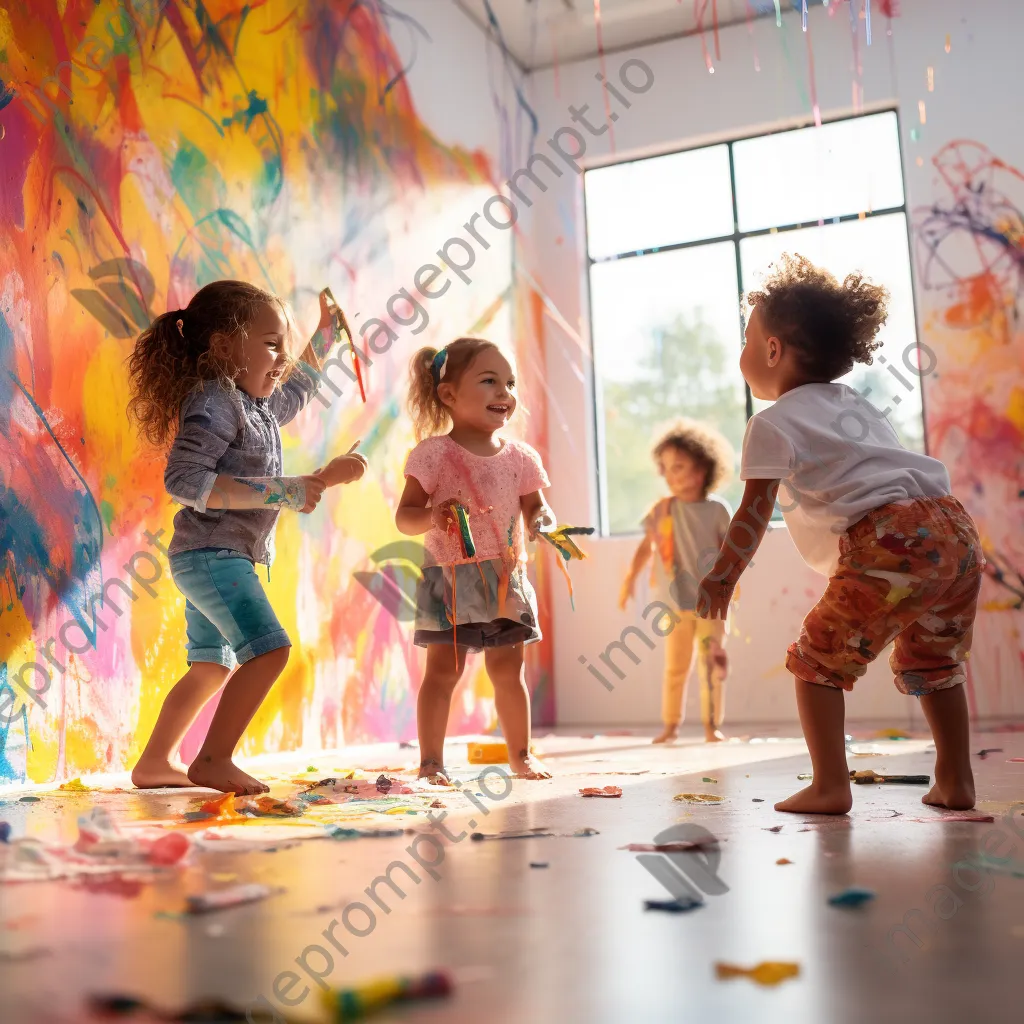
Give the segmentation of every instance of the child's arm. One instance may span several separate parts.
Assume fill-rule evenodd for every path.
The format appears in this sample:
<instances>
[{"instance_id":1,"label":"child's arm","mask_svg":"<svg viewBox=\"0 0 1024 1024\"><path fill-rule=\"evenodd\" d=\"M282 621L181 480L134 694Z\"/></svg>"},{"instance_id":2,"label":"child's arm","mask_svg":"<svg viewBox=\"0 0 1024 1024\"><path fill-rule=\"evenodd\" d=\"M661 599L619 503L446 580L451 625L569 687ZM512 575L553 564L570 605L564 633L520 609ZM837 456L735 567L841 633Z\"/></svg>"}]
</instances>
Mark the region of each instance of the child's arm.
<instances>
[{"instance_id":1,"label":"child's arm","mask_svg":"<svg viewBox=\"0 0 1024 1024\"><path fill-rule=\"evenodd\" d=\"M437 510L428 506L429 496L415 476L407 476L406 485L395 516L396 525L401 533L412 536L426 533L435 525L434 516Z\"/></svg>"},{"instance_id":2,"label":"child's arm","mask_svg":"<svg viewBox=\"0 0 1024 1024\"><path fill-rule=\"evenodd\" d=\"M624 610L634 594L635 583L641 572L653 553L653 544L649 535L645 533L634 554L630 568L624 581L620 593L619 606L620 610Z\"/></svg>"},{"instance_id":3,"label":"child's arm","mask_svg":"<svg viewBox=\"0 0 1024 1024\"><path fill-rule=\"evenodd\" d=\"M244 478L218 474L204 504L208 509L236 509L289 508L304 512L311 512L319 502L327 483L317 476ZM186 502L199 510L198 503Z\"/></svg>"},{"instance_id":4,"label":"child's arm","mask_svg":"<svg viewBox=\"0 0 1024 1024\"><path fill-rule=\"evenodd\" d=\"M549 531L555 527L557 522L553 512L545 501L542 491L538 490L521 496L521 509L527 528L529 539L532 541L536 539L538 532Z\"/></svg>"},{"instance_id":5,"label":"child's arm","mask_svg":"<svg viewBox=\"0 0 1024 1024\"><path fill-rule=\"evenodd\" d=\"M209 509L226 509L291 508L301 511L313 511L326 484L315 477L279 477L239 478L217 472L219 463L240 430L239 411L229 395L217 389L205 389L190 396L182 410L180 428L171 447L164 474L165 487L174 500L201 513Z\"/></svg>"},{"instance_id":6,"label":"child's arm","mask_svg":"<svg viewBox=\"0 0 1024 1024\"><path fill-rule=\"evenodd\" d=\"M732 517L725 541L714 566L700 583L697 602L697 614L705 618L725 618L733 592L740 577L756 551L768 526L780 482L778 479L746 480L745 491L736 514Z\"/></svg>"},{"instance_id":7,"label":"child's arm","mask_svg":"<svg viewBox=\"0 0 1024 1024\"><path fill-rule=\"evenodd\" d=\"M323 361L335 342L334 322L336 317L342 316L340 308L327 300L326 290L319 295L321 317L317 328L303 352L299 355L299 360L308 365L318 372L322 369Z\"/></svg>"},{"instance_id":8,"label":"child's arm","mask_svg":"<svg viewBox=\"0 0 1024 1024\"><path fill-rule=\"evenodd\" d=\"M334 318L342 312L335 306L328 305L325 293L320 294L321 317L317 329L298 359L298 363L278 390L270 398L270 409L280 425L286 424L305 407L321 386L320 374L324 360L335 343Z\"/></svg>"}]
</instances>

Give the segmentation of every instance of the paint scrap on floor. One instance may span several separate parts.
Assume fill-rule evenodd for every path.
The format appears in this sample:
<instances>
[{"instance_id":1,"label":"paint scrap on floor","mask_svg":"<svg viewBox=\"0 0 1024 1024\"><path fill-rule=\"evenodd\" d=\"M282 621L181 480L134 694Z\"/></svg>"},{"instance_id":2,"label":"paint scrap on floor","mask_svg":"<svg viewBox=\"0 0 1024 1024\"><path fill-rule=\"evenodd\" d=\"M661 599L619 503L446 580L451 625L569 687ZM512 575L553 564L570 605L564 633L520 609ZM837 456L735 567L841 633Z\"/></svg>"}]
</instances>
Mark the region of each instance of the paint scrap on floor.
<instances>
[{"instance_id":1,"label":"paint scrap on floor","mask_svg":"<svg viewBox=\"0 0 1024 1024\"><path fill-rule=\"evenodd\" d=\"M894 784L929 785L931 780L929 775L882 775L870 770L850 771L850 780L859 785L872 784Z\"/></svg>"},{"instance_id":2,"label":"paint scrap on floor","mask_svg":"<svg viewBox=\"0 0 1024 1024\"><path fill-rule=\"evenodd\" d=\"M593 787L580 789L579 793L581 797L604 798L619 798L623 795L621 788L616 786L606 786L601 788L595 788Z\"/></svg>"},{"instance_id":3,"label":"paint scrap on floor","mask_svg":"<svg viewBox=\"0 0 1024 1024\"><path fill-rule=\"evenodd\" d=\"M690 911L704 906L703 901L690 898L678 898L669 900L644 900L644 911L652 910L673 913L681 913Z\"/></svg>"},{"instance_id":4,"label":"paint scrap on floor","mask_svg":"<svg viewBox=\"0 0 1024 1024\"><path fill-rule=\"evenodd\" d=\"M681 793L674 796L673 800L683 802L712 804L722 802L723 798L718 795L694 793Z\"/></svg>"},{"instance_id":5,"label":"paint scrap on floor","mask_svg":"<svg viewBox=\"0 0 1024 1024\"><path fill-rule=\"evenodd\" d=\"M846 889L829 897L828 902L831 906L850 908L857 908L874 899L876 895L873 891L863 888L854 886Z\"/></svg>"},{"instance_id":6,"label":"paint scrap on floor","mask_svg":"<svg viewBox=\"0 0 1024 1024\"><path fill-rule=\"evenodd\" d=\"M189 914L201 914L219 911L265 899L284 890L255 883L247 883L220 890L186 896L186 907Z\"/></svg>"},{"instance_id":7,"label":"paint scrap on floor","mask_svg":"<svg viewBox=\"0 0 1024 1024\"><path fill-rule=\"evenodd\" d=\"M924 818L906 818L907 821L918 823L955 822L993 823L995 819L992 815L978 814L961 814L953 813L951 814L943 814L932 817Z\"/></svg>"},{"instance_id":8,"label":"paint scrap on floor","mask_svg":"<svg viewBox=\"0 0 1024 1024\"><path fill-rule=\"evenodd\" d=\"M540 827L526 830L512 830L496 833L487 833L475 832L470 835L471 841L524 839L531 838L549 838L554 837L559 838L586 837L600 834L598 830L587 827L570 832L552 832Z\"/></svg>"},{"instance_id":9,"label":"paint scrap on floor","mask_svg":"<svg viewBox=\"0 0 1024 1024\"><path fill-rule=\"evenodd\" d=\"M446 998L452 994L455 985L451 976L447 971L434 971L418 976L398 975L374 980L355 987L338 990L329 990L321 994L322 1002L336 1023L356 1020L393 1004L429 999Z\"/></svg>"},{"instance_id":10,"label":"paint scrap on floor","mask_svg":"<svg viewBox=\"0 0 1024 1024\"><path fill-rule=\"evenodd\" d=\"M748 968L722 962L716 962L715 966L716 976L719 980L727 980L739 977L746 977L763 986L775 986L788 979L798 977L800 973L800 964L793 962L762 962L752 967Z\"/></svg>"}]
</instances>

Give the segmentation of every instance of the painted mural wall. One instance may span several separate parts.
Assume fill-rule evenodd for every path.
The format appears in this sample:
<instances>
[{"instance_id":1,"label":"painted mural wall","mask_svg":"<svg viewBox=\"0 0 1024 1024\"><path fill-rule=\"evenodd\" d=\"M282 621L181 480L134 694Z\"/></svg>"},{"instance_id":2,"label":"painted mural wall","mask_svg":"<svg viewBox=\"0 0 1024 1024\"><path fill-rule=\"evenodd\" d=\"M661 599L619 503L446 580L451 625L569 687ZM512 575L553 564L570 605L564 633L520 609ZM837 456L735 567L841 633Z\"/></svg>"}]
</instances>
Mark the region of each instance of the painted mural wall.
<instances>
[{"instance_id":1,"label":"painted mural wall","mask_svg":"<svg viewBox=\"0 0 1024 1024\"><path fill-rule=\"evenodd\" d=\"M566 123L566 104L589 104L593 123L603 125L606 100L594 78L603 72L617 85L616 70L626 58L642 58L654 75L650 91L626 111L611 97L615 131L587 135L584 166L649 155L790 127L877 109L899 110L919 338L934 355L934 370L922 379L929 450L948 465L955 491L978 521L990 562L970 665L969 697L975 718L1024 717L1024 374L1024 144L1016 129L1020 77L1017 39L1024 30L1024 8L1017 4L986 3L967 6L948 0L900 0L899 4L846 0L810 6L805 33L798 1L782 0L778 24L771 0L753 0L748 10L768 15L716 31L711 8L706 8L703 34L553 68L534 75L532 97L541 114L542 138ZM589 675L579 658L592 662L629 627L642 626L641 604L622 614L605 595L626 572L637 538L619 536L595 540L580 570L575 611L555 593L555 664L559 724L601 726L657 722L664 646L640 650L638 665L619 657L625 675L609 693ZM826 582L801 562L785 529L770 531L742 583L729 648L732 669L726 699L728 720L798 724L791 679L784 667L786 649ZM548 343L549 376L562 382L549 431L553 504L563 518L593 522L598 510L590 362L580 359L562 334ZM582 184L576 176L550 181L524 228L534 274L576 330L588 332ZM905 726L924 725L917 704L896 692L884 657L872 666L848 700L849 716ZM698 687L690 685L687 719L699 723ZM793 168L793 175L813 175L814 168Z\"/></svg>"},{"instance_id":2,"label":"painted mural wall","mask_svg":"<svg viewBox=\"0 0 1024 1024\"><path fill-rule=\"evenodd\" d=\"M135 336L157 311L183 306L201 285L224 276L252 280L291 301L304 337L316 326L318 290L329 285L367 347L367 403L344 374L284 432L285 465L291 473L310 472L359 437L371 469L360 485L329 494L313 516L281 515L268 594L294 644L289 667L245 736L244 754L413 737L420 666L401 589L415 549L380 550L400 539L392 522L412 433L403 414L405 365L416 346L482 332L517 349L532 417L520 419L519 432L543 451L545 420L537 379L544 353L529 336L536 310L511 289L511 233L483 223L489 244L447 249L465 270L444 275L451 287L431 301L413 289L415 269L431 262L494 191L494 156L502 137L489 122L509 86L467 62L461 116L450 120L454 144L418 114L412 82L442 75L457 47L483 49L482 36L448 5L373 4L341 0L15 0L0 7L0 782L59 778L128 767L145 741L163 697L185 668L183 601L170 580L164 552L174 511L162 484L163 460L128 429L125 361ZM455 696L451 732L481 731L493 723L492 691L478 664ZM550 714L547 653L534 647L530 667L538 716ZM209 713L185 740L187 758Z\"/></svg>"}]
</instances>

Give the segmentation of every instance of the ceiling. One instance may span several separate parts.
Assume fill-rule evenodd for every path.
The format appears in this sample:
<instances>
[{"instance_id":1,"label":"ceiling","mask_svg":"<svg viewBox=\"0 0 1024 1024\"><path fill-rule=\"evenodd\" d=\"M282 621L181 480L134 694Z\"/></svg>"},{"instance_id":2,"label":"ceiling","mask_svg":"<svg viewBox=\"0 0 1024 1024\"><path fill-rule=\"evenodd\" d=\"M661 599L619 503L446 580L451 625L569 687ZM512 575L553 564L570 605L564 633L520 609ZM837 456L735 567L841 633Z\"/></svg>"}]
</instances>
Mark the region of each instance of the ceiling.
<instances>
[{"instance_id":1,"label":"ceiling","mask_svg":"<svg viewBox=\"0 0 1024 1024\"><path fill-rule=\"evenodd\" d=\"M510 54L524 70L533 70L597 55L599 51L595 18L595 0L453 0L456 4L488 34L495 33L488 12L488 2ZM716 7L719 27L744 21L748 15L757 17L775 13L775 0L600 0L601 32L604 51L609 53L658 41L698 33L701 21L706 32L712 31ZM780 0L783 11L793 10L793 0Z\"/></svg>"}]
</instances>

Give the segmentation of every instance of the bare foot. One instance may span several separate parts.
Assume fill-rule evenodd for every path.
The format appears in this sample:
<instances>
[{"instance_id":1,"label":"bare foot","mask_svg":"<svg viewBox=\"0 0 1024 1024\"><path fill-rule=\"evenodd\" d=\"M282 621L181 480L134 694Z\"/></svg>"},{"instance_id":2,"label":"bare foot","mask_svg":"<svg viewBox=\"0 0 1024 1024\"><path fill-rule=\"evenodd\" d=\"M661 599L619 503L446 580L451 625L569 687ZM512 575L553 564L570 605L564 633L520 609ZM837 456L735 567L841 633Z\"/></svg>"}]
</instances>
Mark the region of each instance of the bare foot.
<instances>
[{"instance_id":1,"label":"bare foot","mask_svg":"<svg viewBox=\"0 0 1024 1024\"><path fill-rule=\"evenodd\" d=\"M785 800L779 802L774 805L775 810L796 813L834 814L839 815L848 813L852 806L852 795L848 779L845 785L840 784L830 787L810 785Z\"/></svg>"},{"instance_id":2,"label":"bare foot","mask_svg":"<svg viewBox=\"0 0 1024 1024\"><path fill-rule=\"evenodd\" d=\"M510 759L510 766L513 772L513 777L528 780L539 780L552 778L552 774L539 759L528 754L524 757Z\"/></svg>"},{"instance_id":3,"label":"bare foot","mask_svg":"<svg viewBox=\"0 0 1024 1024\"><path fill-rule=\"evenodd\" d=\"M726 738L720 730L705 728L705 742L710 743L719 742L723 742Z\"/></svg>"},{"instance_id":4,"label":"bare foot","mask_svg":"<svg viewBox=\"0 0 1024 1024\"><path fill-rule=\"evenodd\" d=\"M236 766L230 759L216 759L204 757L195 761L188 770L188 778L195 785L241 796L262 794L269 792L269 787L259 780L249 775Z\"/></svg>"},{"instance_id":5,"label":"bare foot","mask_svg":"<svg viewBox=\"0 0 1024 1024\"><path fill-rule=\"evenodd\" d=\"M940 783L938 779L922 799L923 803L952 810L967 810L975 807L975 791L972 779L947 780Z\"/></svg>"},{"instance_id":6,"label":"bare foot","mask_svg":"<svg viewBox=\"0 0 1024 1024\"><path fill-rule=\"evenodd\" d=\"M652 740L652 744L662 744L673 741L678 737L678 726L665 726L662 732Z\"/></svg>"},{"instance_id":7,"label":"bare foot","mask_svg":"<svg viewBox=\"0 0 1024 1024\"><path fill-rule=\"evenodd\" d=\"M189 779L186 766L182 763L159 759L153 760L147 760L143 757L136 765L132 772L131 777L133 784L140 789L190 787L194 785Z\"/></svg>"},{"instance_id":8,"label":"bare foot","mask_svg":"<svg viewBox=\"0 0 1024 1024\"><path fill-rule=\"evenodd\" d=\"M418 778L425 780L432 785L451 786L451 777L449 772L444 765L436 759L431 758L422 760L418 774Z\"/></svg>"}]
</instances>

